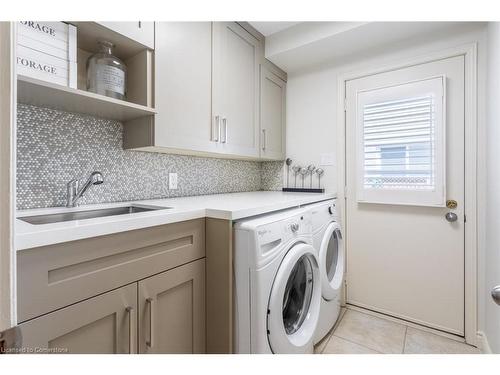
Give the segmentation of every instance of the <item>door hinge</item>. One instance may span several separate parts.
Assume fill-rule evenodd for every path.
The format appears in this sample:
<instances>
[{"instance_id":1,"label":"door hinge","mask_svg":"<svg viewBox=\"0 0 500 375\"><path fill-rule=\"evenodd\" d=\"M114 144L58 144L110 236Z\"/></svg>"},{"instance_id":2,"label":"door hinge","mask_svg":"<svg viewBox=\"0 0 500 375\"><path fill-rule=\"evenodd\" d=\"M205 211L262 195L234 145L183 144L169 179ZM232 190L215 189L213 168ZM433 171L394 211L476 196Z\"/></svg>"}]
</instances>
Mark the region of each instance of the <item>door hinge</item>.
<instances>
[{"instance_id":1,"label":"door hinge","mask_svg":"<svg viewBox=\"0 0 500 375\"><path fill-rule=\"evenodd\" d=\"M344 111L347 112L347 98L345 98L344 101Z\"/></svg>"},{"instance_id":2,"label":"door hinge","mask_svg":"<svg viewBox=\"0 0 500 375\"><path fill-rule=\"evenodd\" d=\"M467 219L465 213L464 216L464 223L466 223Z\"/></svg>"}]
</instances>

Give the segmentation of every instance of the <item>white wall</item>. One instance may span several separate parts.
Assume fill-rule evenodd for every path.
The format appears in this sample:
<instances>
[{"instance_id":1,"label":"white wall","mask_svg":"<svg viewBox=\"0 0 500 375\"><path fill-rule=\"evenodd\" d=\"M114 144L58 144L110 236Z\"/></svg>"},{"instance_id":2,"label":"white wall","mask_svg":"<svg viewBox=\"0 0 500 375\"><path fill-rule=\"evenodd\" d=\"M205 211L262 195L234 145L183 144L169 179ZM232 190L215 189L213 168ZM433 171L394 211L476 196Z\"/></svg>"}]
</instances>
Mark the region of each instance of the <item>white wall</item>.
<instances>
[{"instance_id":1,"label":"white wall","mask_svg":"<svg viewBox=\"0 0 500 375\"><path fill-rule=\"evenodd\" d=\"M319 167L322 153L335 153L336 131L335 123L336 111L336 89L335 80L329 72L317 72L289 78L287 84L287 137L286 141L287 147L287 156L293 159L293 164L304 166L311 164ZM335 167L327 166L321 166L325 171L320 183L330 192L336 192L335 178L336 172ZM317 186L316 175L312 181ZM293 184L293 173L289 180ZM298 176L297 183L301 181Z\"/></svg>"},{"instance_id":2,"label":"white wall","mask_svg":"<svg viewBox=\"0 0 500 375\"><path fill-rule=\"evenodd\" d=\"M287 85L287 155L302 165L311 163L316 165L320 165L321 153L336 153L337 99L337 80L339 75L346 72L372 67L382 66L386 62L393 63L403 59L418 56L425 53L455 46L470 42L481 41L479 48L480 57L484 56L484 27L475 31L436 40L435 35L432 36L432 43L428 40L409 41L405 47L392 48L388 47L375 53L371 52L370 57L352 57L348 60L344 59L342 65L338 66L333 64L309 71L289 74ZM336 192L336 167L323 167L325 171L325 186L328 192Z\"/></svg>"},{"instance_id":3,"label":"white wall","mask_svg":"<svg viewBox=\"0 0 500 375\"><path fill-rule=\"evenodd\" d=\"M484 332L488 340L491 350L496 353L500 353L500 307L495 304L490 297L489 293L492 287L500 284L500 181L500 176L498 172L500 168L500 43L500 23L495 22L488 25L488 41L487 120L487 203L485 266L485 287L484 291L485 305L485 317Z\"/></svg>"},{"instance_id":4,"label":"white wall","mask_svg":"<svg viewBox=\"0 0 500 375\"><path fill-rule=\"evenodd\" d=\"M295 162L319 164L322 153L336 153L336 143L337 111L342 109L337 108L337 80L339 75L346 72L369 68L376 68L388 63L394 64L398 61L472 42L478 42L478 139L485 141L486 105L485 101L486 61L486 27L478 25L476 29L468 29L461 33L432 35L394 45L375 51L370 51L363 56L353 56L343 59L341 65L329 64L310 71L289 74L287 86L287 153ZM478 166L478 280L479 287L478 304L478 330L485 330L485 310L487 289L485 285L485 223L486 190L485 175L486 152L484 147L479 147ZM326 167L325 186L328 192L337 192L337 172L336 167ZM500 127L496 149L497 165L500 165ZM496 229L498 233L498 248L500 248L500 232ZM497 211L500 212L500 198ZM500 110L498 103L495 109Z\"/></svg>"}]
</instances>

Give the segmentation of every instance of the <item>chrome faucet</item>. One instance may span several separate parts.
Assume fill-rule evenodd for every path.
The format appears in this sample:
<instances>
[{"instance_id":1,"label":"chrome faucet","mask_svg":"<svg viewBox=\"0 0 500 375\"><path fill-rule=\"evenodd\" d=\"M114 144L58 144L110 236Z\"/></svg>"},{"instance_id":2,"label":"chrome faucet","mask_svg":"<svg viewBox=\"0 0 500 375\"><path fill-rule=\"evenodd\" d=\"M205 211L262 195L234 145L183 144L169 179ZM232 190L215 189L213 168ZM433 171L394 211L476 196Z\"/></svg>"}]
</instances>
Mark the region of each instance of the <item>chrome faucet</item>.
<instances>
[{"instance_id":1,"label":"chrome faucet","mask_svg":"<svg viewBox=\"0 0 500 375\"><path fill-rule=\"evenodd\" d=\"M99 172L95 171L89 177L81 188L79 188L79 179L73 179L67 183L67 200L66 207L75 207L78 205L78 201L90 187L89 186L102 184L104 181L103 175Z\"/></svg>"}]
</instances>

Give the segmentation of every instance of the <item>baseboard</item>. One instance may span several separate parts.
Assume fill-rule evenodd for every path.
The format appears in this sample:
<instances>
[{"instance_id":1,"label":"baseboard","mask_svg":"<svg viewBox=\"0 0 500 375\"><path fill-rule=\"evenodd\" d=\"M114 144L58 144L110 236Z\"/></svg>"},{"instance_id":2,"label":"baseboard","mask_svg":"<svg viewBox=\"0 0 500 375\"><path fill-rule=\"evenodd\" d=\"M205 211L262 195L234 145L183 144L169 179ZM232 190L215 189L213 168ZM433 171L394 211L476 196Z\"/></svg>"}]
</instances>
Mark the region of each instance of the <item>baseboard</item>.
<instances>
[{"instance_id":1,"label":"baseboard","mask_svg":"<svg viewBox=\"0 0 500 375\"><path fill-rule=\"evenodd\" d=\"M477 343L480 350L485 354L492 354L491 348L490 348L487 337L485 333L481 331L478 331L477 334Z\"/></svg>"}]
</instances>

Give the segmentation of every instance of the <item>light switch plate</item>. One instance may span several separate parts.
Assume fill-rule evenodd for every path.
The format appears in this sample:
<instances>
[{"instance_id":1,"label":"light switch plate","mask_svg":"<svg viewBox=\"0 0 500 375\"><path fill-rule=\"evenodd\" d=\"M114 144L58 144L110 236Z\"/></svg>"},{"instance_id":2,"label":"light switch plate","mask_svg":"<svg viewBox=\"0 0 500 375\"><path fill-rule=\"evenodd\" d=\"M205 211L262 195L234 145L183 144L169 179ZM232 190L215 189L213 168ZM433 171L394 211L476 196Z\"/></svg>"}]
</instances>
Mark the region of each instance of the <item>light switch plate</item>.
<instances>
[{"instance_id":1,"label":"light switch plate","mask_svg":"<svg viewBox=\"0 0 500 375\"><path fill-rule=\"evenodd\" d=\"M178 188L178 177L177 173L169 173L169 190L174 190Z\"/></svg>"},{"instance_id":2,"label":"light switch plate","mask_svg":"<svg viewBox=\"0 0 500 375\"><path fill-rule=\"evenodd\" d=\"M324 153L322 154L321 155L321 160L320 165L323 166L334 166L335 164L335 154L333 153Z\"/></svg>"}]
</instances>

